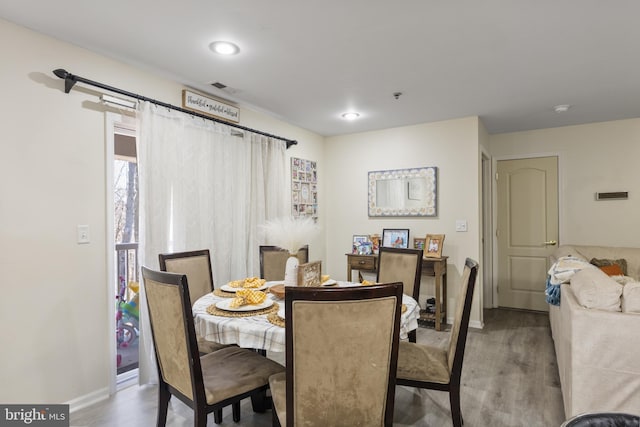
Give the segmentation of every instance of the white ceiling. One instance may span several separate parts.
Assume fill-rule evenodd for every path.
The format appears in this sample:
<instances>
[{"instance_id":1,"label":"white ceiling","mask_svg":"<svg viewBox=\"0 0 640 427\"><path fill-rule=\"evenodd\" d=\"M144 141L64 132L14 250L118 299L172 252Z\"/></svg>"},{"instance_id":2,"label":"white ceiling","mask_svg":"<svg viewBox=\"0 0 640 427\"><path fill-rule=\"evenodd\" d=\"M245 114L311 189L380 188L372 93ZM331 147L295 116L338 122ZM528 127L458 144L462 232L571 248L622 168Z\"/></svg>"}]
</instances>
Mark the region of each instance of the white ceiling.
<instances>
[{"instance_id":1,"label":"white ceiling","mask_svg":"<svg viewBox=\"0 0 640 427\"><path fill-rule=\"evenodd\" d=\"M498 133L636 117L640 117L640 1L634 0L279 0L88 1L84 0L0 0L0 17L97 52L158 73L186 85L265 113L325 136L343 134L478 115L490 133ZM239 56L217 57L207 48L210 42L223 39L233 41L241 47ZM349 110L360 111L362 118L351 123L340 119L340 114ZM569 103L572 107L564 114L555 113L552 106ZM221 91L210 86L215 81L229 86ZM70 68L66 71L94 80ZM396 101L393 92L403 92ZM138 88L121 88L135 93Z\"/></svg>"}]
</instances>

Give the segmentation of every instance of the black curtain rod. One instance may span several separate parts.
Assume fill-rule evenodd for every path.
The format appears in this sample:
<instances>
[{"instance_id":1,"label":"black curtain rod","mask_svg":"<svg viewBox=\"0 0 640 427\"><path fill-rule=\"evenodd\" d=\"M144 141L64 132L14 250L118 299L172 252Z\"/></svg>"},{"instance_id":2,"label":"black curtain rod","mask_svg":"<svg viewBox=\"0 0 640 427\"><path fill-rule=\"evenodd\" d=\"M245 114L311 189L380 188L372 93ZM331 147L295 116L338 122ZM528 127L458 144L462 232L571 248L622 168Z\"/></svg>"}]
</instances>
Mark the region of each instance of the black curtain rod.
<instances>
[{"instance_id":1,"label":"black curtain rod","mask_svg":"<svg viewBox=\"0 0 640 427\"><path fill-rule=\"evenodd\" d=\"M280 140L285 141L287 150L292 145L297 145L297 141L278 136L246 127L231 123L189 110L140 95L110 86L94 81L72 74L63 69L57 69L52 72L58 77L65 80L65 93L69 93L75 84L79 82L104 89L108 91L113 92L140 100L147 101L166 108L182 112L187 114L227 125L236 128Z\"/></svg>"}]
</instances>

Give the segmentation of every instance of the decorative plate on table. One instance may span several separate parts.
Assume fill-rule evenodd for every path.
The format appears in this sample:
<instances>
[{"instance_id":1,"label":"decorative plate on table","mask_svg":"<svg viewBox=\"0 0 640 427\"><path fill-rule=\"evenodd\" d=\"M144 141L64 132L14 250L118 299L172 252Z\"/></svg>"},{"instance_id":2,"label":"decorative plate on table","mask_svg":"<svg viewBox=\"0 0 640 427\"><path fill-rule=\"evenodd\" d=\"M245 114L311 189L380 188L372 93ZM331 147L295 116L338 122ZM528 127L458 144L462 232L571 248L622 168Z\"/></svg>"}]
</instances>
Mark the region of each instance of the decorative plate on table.
<instances>
[{"instance_id":1,"label":"decorative plate on table","mask_svg":"<svg viewBox=\"0 0 640 427\"><path fill-rule=\"evenodd\" d=\"M285 319L285 310L284 306L281 306L277 313L278 317L282 318L280 319Z\"/></svg>"},{"instance_id":2,"label":"decorative plate on table","mask_svg":"<svg viewBox=\"0 0 640 427\"><path fill-rule=\"evenodd\" d=\"M216 308L227 311L241 312L254 311L261 310L269 307L273 305L274 301L270 299L265 299L262 303L258 304L250 304L244 305L237 307L230 307L230 305L233 301L233 299L228 299L219 301L215 304Z\"/></svg>"},{"instance_id":3,"label":"decorative plate on table","mask_svg":"<svg viewBox=\"0 0 640 427\"><path fill-rule=\"evenodd\" d=\"M263 284L262 286L253 288L237 287L233 287L228 283L222 286L221 285L221 290L228 292L233 292L234 294L237 290L242 289L246 289L259 290L261 291L267 289L268 287L267 283Z\"/></svg>"},{"instance_id":4,"label":"decorative plate on table","mask_svg":"<svg viewBox=\"0 0 640 427\"><path fill-rule=\"evenodd\" d=\"M321 284L321 286L332 286L337 284L338 282L336 280L330 279Z\"/></svg>"}]
</instances>

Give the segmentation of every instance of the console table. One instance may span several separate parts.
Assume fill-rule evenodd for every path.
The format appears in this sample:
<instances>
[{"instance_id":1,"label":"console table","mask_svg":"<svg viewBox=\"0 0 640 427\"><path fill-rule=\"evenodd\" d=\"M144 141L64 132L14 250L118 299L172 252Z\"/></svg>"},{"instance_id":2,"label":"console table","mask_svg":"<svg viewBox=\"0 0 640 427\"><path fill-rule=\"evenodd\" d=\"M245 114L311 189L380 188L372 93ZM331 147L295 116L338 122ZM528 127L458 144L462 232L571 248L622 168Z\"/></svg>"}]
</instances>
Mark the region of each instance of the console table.
<instances>
[{"instance_id":1,"label":"console table","mask_svg":"<svg viewBox=\"0 0 640 427\"><path fill-rule=\"evenodd\" d=\"M431 313L421 310L421 319L435 322L435 330L442 331L442 325L446 323L447 280L447 262L448 256L444 256L440 258L433 258L423 257L422 264L422 274L428 276L435 277L435 313ZM376 273L377 271L378 255L365 255L351 254L347 253L347 281L352 281L352 270L358 270L358 280L363 281L360 272L364 271Z\"/></svg>"}]
</instances>

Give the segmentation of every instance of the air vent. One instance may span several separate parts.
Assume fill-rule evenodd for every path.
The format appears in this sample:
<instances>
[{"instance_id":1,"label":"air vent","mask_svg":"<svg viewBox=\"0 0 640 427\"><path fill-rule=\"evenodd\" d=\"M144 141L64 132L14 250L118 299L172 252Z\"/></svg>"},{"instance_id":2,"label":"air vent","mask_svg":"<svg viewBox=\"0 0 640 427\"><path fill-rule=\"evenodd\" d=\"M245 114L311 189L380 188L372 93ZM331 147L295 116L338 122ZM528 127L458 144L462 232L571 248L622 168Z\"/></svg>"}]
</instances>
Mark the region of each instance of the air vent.
<instances>
[{"instance_id":1,"label":"air vent","mask_svg":"<svg viewBox=\"0 0 640 427\"><path fill-rule=\"evenodd\" d=\"M211 83L211 85L219 89L223 89L227 87L225 84L218 82L214 82L216 83Z\"/></svg>"},{"instance_id":2,"label":"air vent","mask_svg":"<svg viewBox=\"0 0 640 427\"><path fill-rule=\"evenodd\" d=\"M596 195L596 200L624 200L628 199L628 192L597 192Z\"/></svg>"}]
</instances>

